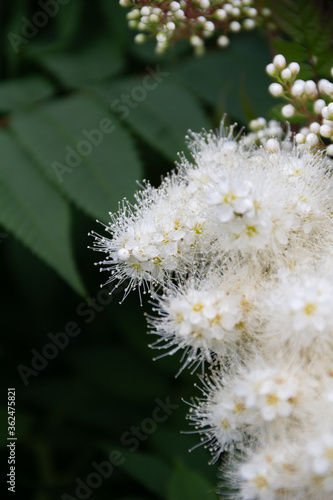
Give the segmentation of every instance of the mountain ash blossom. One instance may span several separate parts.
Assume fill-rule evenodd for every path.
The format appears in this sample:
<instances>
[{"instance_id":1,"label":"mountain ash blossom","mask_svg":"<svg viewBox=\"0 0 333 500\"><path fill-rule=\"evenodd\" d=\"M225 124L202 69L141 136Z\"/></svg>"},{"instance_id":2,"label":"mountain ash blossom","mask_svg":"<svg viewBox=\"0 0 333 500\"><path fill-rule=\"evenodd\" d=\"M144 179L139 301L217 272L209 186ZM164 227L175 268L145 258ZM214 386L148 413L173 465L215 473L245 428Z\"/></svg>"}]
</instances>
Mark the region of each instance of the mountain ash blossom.
<instances>
[{"instance_id":1,"label":"mountain ash blossom","mask_svg":"<svg viewBox=\"0 0 333 500\"><path fill-rule=\"evenodd\" d=\"M222 125L219 132L188 133L187 142L192 156L190 160L181 155L174 172L165 178L157 189L145 183L137 193L135 205L124 200L105 228L105 235L92 232L94 239L93 249L105 255L98 265L108 276L105 282L124 287L124 299L133 288L151 294L152 314L147 315L150 334L155 337L150 346L158 351L158 357L180 353L180 372L188 367L194 371L201 367L200 396L190 401L189 422L213 455L212 462L218 462L225 451L229 453L222 466L223 477L228 480L232 500L330 500L333 494L333 189L332 162L324 151L318 151L312 141L292 141L290 131L285 139L278 123L259 120L254 121L250 135L234 137L235 125L228 130ZM329 101L332 97L329 82L319 81L316 88L312 83L297 81L298 66L277 55L267 71L289 86L295 96L306 94L324 119L333 123ZM307 137L322 134L322 126L311 123ZM142 8L139 15L146 18L148 11Z\"/></svg>"}]
</instances>

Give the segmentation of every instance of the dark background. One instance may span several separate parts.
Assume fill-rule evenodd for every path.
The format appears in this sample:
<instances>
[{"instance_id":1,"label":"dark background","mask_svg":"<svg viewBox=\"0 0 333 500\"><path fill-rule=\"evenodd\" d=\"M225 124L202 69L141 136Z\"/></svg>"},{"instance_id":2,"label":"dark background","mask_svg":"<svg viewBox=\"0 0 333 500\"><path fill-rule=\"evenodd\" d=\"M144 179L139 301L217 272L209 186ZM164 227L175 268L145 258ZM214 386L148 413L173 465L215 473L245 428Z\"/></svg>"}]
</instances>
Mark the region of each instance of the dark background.
<instances>
[{"instance_id":1,"label":"dark background","mask_svg":"<svg viewBox=\"0 0 333 500\"><path fill-rule=\"evenodd\" d=\"M177 152L186 149L184 138L189 127L195 131L218 126L224 113L241 125L258 116L266 116L273 103L267 92L269 81L263 68L272 58L265 39L258 33L240 34L232 38L231 46L223 52L212 45L202 58L196 59L186 42L180 42L164 56L155 56L154 42L138 47L132 43L133 34L126 26L126 10L119 7L117 0L66 1L55 16L35 17L42 10L40 2L13 0L0 3L1 42L0 75L0 214L1 293L1 445L3 498L46 500L60 499L65 493L75 498L131 500L164 498L169 500L215 498L217 465L208 466L209 452L202 447L188 454L188 449L200 442L199 435L180 434L191 429L185 419L189 407L182 401L201 394L193 386L198 377L185 371L175 379L180 357L151 361L155 353L147 346L152 339L146 335L145 310L149 310L148 299L141 308L135 291L119 306L120 295L101 295L99 285L108 278L93 265L100 257L86 247L93 242L86 234L91 230L103 231L94 219L108 222L108 211L117 209L117 202L126 195L131 198L136 188L135 179L147 178L157 186L161 176L173 168ZM74 149L83 138L82 131L95 129L104 117L114 121L117 132L104 137L101 145L94 147L77 168L63 174L63 182L59 182L52 164L57 161L63 164L67 145ZM130 93L157 64L168 76L123 118L109 107L125 93ZM16 496L7 491L5 476L8 472L7 423L7 387L16 387ZM138 449L132 453L135 441L124 445L124 432L132 433L132 426L148 426L158 399L179 406L166 420L157 424L153 432L138 439ZM88 475L95 471L92 463L106 461L113 449L122 452L123 461L99 486L77 494L78 477L86 484ZM81 333L67 339L67 347L44 349L51 342L49 334L63 333L73 321ZM55 358L47 360L31 361L37 352ZM36 21L44 25L36 29Z\"/></svg>"}]
</instances>

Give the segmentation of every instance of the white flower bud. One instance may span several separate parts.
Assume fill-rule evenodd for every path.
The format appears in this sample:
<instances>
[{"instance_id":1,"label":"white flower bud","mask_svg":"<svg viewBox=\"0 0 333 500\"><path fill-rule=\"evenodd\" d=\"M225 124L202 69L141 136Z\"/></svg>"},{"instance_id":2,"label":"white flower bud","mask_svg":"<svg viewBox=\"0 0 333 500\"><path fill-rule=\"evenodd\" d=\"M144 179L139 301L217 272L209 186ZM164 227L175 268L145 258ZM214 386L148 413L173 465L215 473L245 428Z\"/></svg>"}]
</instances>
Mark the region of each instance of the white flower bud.
<instances>
[{"instance_id":1,"label":"white flower bud","mask_svg":"<svg viewBox=\"0 0 333 500\"><path fill-rule=\"evenodd\" d=\"M269 91L273 96L278 97L283 95L284 91L282 85L278 83L273 83L269 85Z\"/></svg>"},{"instance_id":2,"label":"white flower bud","mask_svg":"<svg viewBox=\"0 0 333 500\"><path fill-rule=\"evenodd\" d=\"M293 117L295 113L295 109L293 105L292 104L288 104L284 106L283 106L281 110L282 115L287 118Z\"/></svg>"},{"instance_id":3,"label":"white flower bud","mask_svg":"<svg viewBox=\"0 0 333 500\"><path fill-rule=\"evenodd\" d=\"M256 24L254 20L252 19L245 19L242 23L242 25L243 29L247 30L251 30L255 28L256 26Z\"/></svg>"},{"instance_id":4,"label":"white flower bud","mask_svg":"<svg viewBox=\"0 0 333 500\"><path fill-rule=\"evenodd\" d=\"M329 138L333 135L333 129L328 125L325 124L320 127L320 134L322 137Z\"/></svg>"},{"instance_id":5,"label":"white flower bud","mask_svg":"<svg viewBox=\"0 0 333 500\"><path fill-rule=\"evenodd\" d=\"M202 9L206 9L210 7L210 0L200 0L199 3L199 4Z\"/></svg>"},{"instance_id":6,"label":"white flower bud","mask_svg":"<svg viewBox=\"0 0 333 500\"><path fill-rule=\"evenodd\" d=\"M328 118L326 119L332 120L333 118L333 102L332 102L327 105Z\"/></svg>"},{"instance_id":7,"label":"white flower bud","mask_svg":"<svg viewBox=\"0 0 333 500\"><path fill-rule=\"evenodd\" d=\"M274 66L278 69L284 69L286 66L286 61L285 57L281 54L279 54L274 57L273 62Z\"/></svg>"},{"instance_id":8,"label":"white flower bud","mask_svg":"<svg viewBox=\"0 0 333 500\"><path fill-rule=\"evenodd\" d=\"M196 35L194 35L190 37L190 42L192 46L197 47L202 47L204 44L203 40L198 36Z\"/></svg>"},{"instance_id":9,"label":"white flower bud","mask_svg":"<svg viewBox=\"0 0 333 500\"><path fill-rule=\"evenodd\" d=\"M286 68L282 70L281 74L281 78L286 81L290 80L292 77L293 76L291 71L290 68Z\"/></svg>"},{"instance_id":10,"label":"white flower bud","mask_svg":"<svg viewBox=\"0 0 333 500\"><path fill-rule=\"evenodd\" d=\"M156 36L156 38L157 42L162 43L166 42L167 38L166 34L163 32L159 32Z\"/></svg>"},{"instance_id":11,"label":"white flower bud","mask_svg":"<svg viewBox=\"0 0 333 500\"><path fill-rule=\"evenodd\" d=\"M313 133L309 133L306 138L306 143L310 145L310 146L314 146L318 144L319 142L318 136L317 135Z\"/></svg>"},{"instance_id":12,"label":"white flower bud","mask_svg":"<svg viewBox=\"0 0 333 500\"><path fill-rule=\"evenodd\" d=\"M265 68L268 75L273 76L276 74L276 68L273 63L271 63L267 65L266 68Z\"/></svg>"},{"instance_id":13,"label":"white flower bud","mask_svg":"<svg viewBox=\"0 0 333 500\"><path fill-rule=\"evenodd\" d=\"M294 96L300 96L303 94L304 90L304 86L305 82L301 80L297 80L293 85L291 89L291 94Z\"/></svg>"},{"instance_id":14,"label":"white flower bud","mask_svg":"<svg viewBox=\"0 0 333 500\"><path fill-rule=\"evenodd\" d=\"M230 13L233 7L230 3L225 3L223 6L224 10L228 13Z\"/></svg>"},{"instance_id":15,"label":"white flower bud","mask_svg":"<svg viewBox=\"0 0 333 500\"><path fill-rule=\"evenodd\" d=\"M231 11L231 15L236 18L240 17L241 13L240 9L237 7L233 7Z\"/></svg>"},{"instance_id":16,"label":"white flower bud","mask_svg":"<svg viewBox=\"0 0 333 500\"><path fill-rule=\"evenodd\" d=\"M333 157L333 144L329 145L328 145L326 149L326 152L328 156Z\"/></svg>"},{"instance_id":17,"label":"white flower bud","mask_svg":"<svg viewBox=\"0 0 333 500\"><path fill-rule=\"evenodd\" d=\"M258 13L257 9L256 9L252 7L251 7L246 10L246 15L250 17L257 17Z\"/></svg>"},{"instance_id":18,"label":"white flower bud","mask_svg":"<svg viewBox=\"0 0 333 500\"><path fill-rule=\"evenodd\" d=\"M322 109L321 113L323 117L323 118L327 119L331 118L329 116L328 110L328 107L326 106L325 105Z\"/></svg>"},{"instance_id":19,"label":"white flower bud","mask_svg":"<svg viewBox=\"0 0 333 500\"><path fill-rule=\"evenodd\" d=\"M181 19L185 17L185 13L184 11L180 9L180 11L179 9L176 13L175 11L175 18L177 19Z\"/></svg>"},{"instance_id":20,"label":"white flower bud","mask_svg":"<svg viewBox=\"0 0 333 500\"><path fill-rule=\"evenodd\" d=\"M333 84L326 79L320 79L318 83L318 87L319 91L323 94L330 95L328 96L333 95Z\"/></svg>"},{"instance_id":21,"label":"white flower bud","mask_svg":"<svg viewBox=\"0 0 333 500\"><path fill-rule=\"evenodd\" d=\"M119 2L120 6L125 7L129 7L131 4L131 0L119 0Z\"/></svg>"},{"instance_id":22,"label":"white flower bud","mask_svg":"<svg viewBox=\"0 0 333 500\"><path fill-rule=\"evenodd\" d=\"M308 135L310 131L308 127L304 127L300 129L300 133L304 134L306 136Z\"/></svg>"},{"instance_id":23,"label":"white flower bud","mask_svg":"<svg viewBox=\"0 0 333 500\"><path fill-rule=\"evenodd\" d=\"M215 26L213 22L211 21L206 21L204 25L204 29L207 31L212 32L215 30Z\"/></svg>"},{"instance_id":24,"label":"white flower bud","mask_svg":"<svg viewBox=\"0 0 333 500\"><path fill-rule=\"evenodd\" d=\"M300 133L298 133L297 135L296 133L295 139L297 144L301 144L305 143L306 138L304 134Z\"/></svg>"},{"instance_id":25,"label":"white flower bud","mask_svg":"<svg viewBox=\"0 0 333 500\"><path fill-rule=\"evenodd\" d=\"M325 124L329 126L333 129L333 122L332 120L324 119L323 120L323 124Z\"/></svg>"},{"instance_id":26,"label":"white flower bud","mask_svg":"<svg viewBox=\"0 0 333 500\"><path fill-rule=\"evenodd\" d=\"M132 29L137 29L138 25L138 24L137 20L129 20L128 23L129 28Z\"/></svg>"},{"instance_id":27,"label":"white flower bud","mask_svg":"<svg viewBox=\"0 0 333 500\"><path fill-rule=\"evenodd\" d=\"M230 43L230 41L228 37L224 35L221 35L217 40L217 45L222 48L223 48L227 47Z\"/></svg>"},{"instance_id":28,"label":"white flower bud","mask_svg":"<svg viewBox=\"0 0 333 500\"><path fill-rule=\"evenodd\" d=\"M277 139L271 138L267 140L266 146L266 150L270 153L276 153L279 149L279 143Z\"/></svg>"},{"instance_id":29,"label":"white flower bud","mask_svg":"<svg viewBox=\"0 0 333 500\"><path fill-rule=\"evenodd\" d=\"M167 31L174 31L176 28L176 26L174 22L169 22L166 24L166 28L169 30Z\"/></svg>"},{"instance_id":30,"label":"white flower bud","mask_svg":"<svg viewBox=\"0 0 333 500\"><path fill-rule=\"evenodd\" d=\"M150 22L154 23L158 23L160 20L159 16L155 14L151 14L149 17Z\"/></svg>"},{"instance_id":31,"label":"white flower bud","mask_svg":"<svg viewBox=\"0 0 333 500\"><path fill-rule=\"evenodd\" d=\"M140 17L140 13L139 9L135 9L127 13L126 18L129 20L134 20L139 18Z\"/></svg>"},{"instance_id":32,"label":"white flower bud","mask_svg":"<svg viewBox=\"0 0 333 500\"><path fill-rule=\"evenodd\" d=\"M151 8L149 6L145 6L141 8L141 12L140 10L142 16L149 16L151 12Z\"/></svg>"},{"instance_id":33,"label":"white flower bud","mask_svg":"<svg viewBox=\"0 0 333 500\"><path fill-rule=\"evenodd\" d=\"M179 10L180 9L180 5L179 2L175 1L172 1L170 5L170 7L171 11L175 12Z\"/></svg>"},{"instance_id":34,"label":"white flower bud","mask_svg":"<svg viewBox=\"0 0 333 500\"><path fill-rule=\"evenodd\" d=\"M318 92L316 84L313 80L309 80L305 82L304 87L304 91L308 96L312 97L316 97L318 94Z\"/></svg>"},{"instance_id":35,"label":"white flower bud","mask_svg":"<svg viewBox=\"0 0 333 500\"><path fill-rule=\"evenodd\" d=\"M257 123L259 127L263 128L265 127L267 123L266 119L262 117L258 117L257 119Z\"/></svg>"},{"instance_id":36,"label":"white flower bud","mask_svg":"<svg viewBox=\"0 0 333 500\"><path fill-rule=\"evenodd\" d=\"M299 73L300 69L300 65L296 62L293 62L288 65L290 66L288 66L291 71L293 75L297 75Z\"/></svg>"},{"instance_id":37,"label":"white flower bud","mask_svg":"<svg viewBox=\"0 0 333 500\"><path fill-rule=\"evenodd\" d=\"M130 256L130 252L129 250L125 248L122 248L118 250L117 255L118 259L123 262L127 262L129 260Z\"/></svg>"},{"instance_id":38,"label":"white flower bud","mask_svg":"<svg viewBox=\"0 0 333 500\"><path fill-rule=\"evenodd\" d=\"M315 112L315 113L320 114L322 110L326 105L325 101L322 99L317 99L314 103L313 107Z\"/></svg>"},{"instance_id":39,"label":"white flower bud","mask_svg":"<svg viewBox=\"0 0 333 500\"><path fill-rule=\"evenodd\" d=\"M227 18L227 12L223 9L219 9L215 11L215 18L221 21L226 20Z\"/></svg>"},{"instance_id":40,"label":"white flower bud","mask_svg":"<svg viewBox=\"0 0 333 500\"><path fill-rule=\"evenodd\" d=\"M317 134L321 133L320 132L320 124L318 122L314 122L310 124L310 132Z\"/></svg>"},{"instance_id":41,"label":"white flower bud","mask_svg":"<svg viewBox=\"0 0 333 500\"><path fill-rule=\"evenodd\" d=\"M137 34L134 38L134 42L137 44L141 44L145 42L146 40L146 35L142 34L144 33L141 33Z\"/></svg>"},{"instance_id":42,"label":"white flower bud","mask_svg":"<svg viewBox=\"0 0 333 500\"><path fill-rule=\"evenodd\" d=\"M240 31L241 29L241 24L237 21L232 21L229 26L230 27L230 31L235 32L235 33Z\"/></svg>"}]
</instances>

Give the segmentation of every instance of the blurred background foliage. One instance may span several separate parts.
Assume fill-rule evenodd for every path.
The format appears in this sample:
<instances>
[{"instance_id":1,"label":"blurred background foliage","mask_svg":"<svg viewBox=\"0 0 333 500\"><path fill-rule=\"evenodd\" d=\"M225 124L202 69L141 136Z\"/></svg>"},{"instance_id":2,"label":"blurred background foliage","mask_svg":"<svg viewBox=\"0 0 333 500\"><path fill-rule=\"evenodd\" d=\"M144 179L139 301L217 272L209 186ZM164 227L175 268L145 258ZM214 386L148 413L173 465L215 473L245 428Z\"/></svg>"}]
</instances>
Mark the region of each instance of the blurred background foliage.
<instances>
[{"instance_id":1,"label":"blurred background foliage","mask_svg":"<svg viewBox=\"0 0 333 500\"><path fill-rule=\"evenodd\" d=\"M17 498L40 500L60 499L64 493L76 498L76 477L84 481L94 469L91 463L106 460L112 449L121 451L126 460L88 496L97 500L146 500L150 499L187 500L215 499L217 466L207 464L211 456L202 446L189 454L188 450L199 442L199 435L179 433L190 430L185 420L188 407L181 399L188 400L199 391L193 388L196 377L185 371L176 379L180 359L165 358L153 363L143 313L150 305L141 307L135 292L120 307L117 294L105 304L105 295L98 295L103 277L93 264L99 256L86 248L91 242L87 234L91 229L100 230L95 218L108 223L108 212L115 210L123 196L133 199L137 180L147 178L156 186L161 177L173 168L178 151L186 150L184 138L188 129L217 128L224 113L241 125L258 116L266 116L275 103L266 90L270 81L263 70L273 54L261 33L241 33L232 38L230 47L224 51L210 47L205 57L195 59L187 43L179 43L164 56L155 55L152 42L140 47L133 44L133 35L127 28L124 9L120 8L117 0L72 0L58 4L58 14L45 17L35 14L44 11L38 1L14 0L0 3L1 43L0 69L0 250L2 261L2 332L0 348L2 359L1 453L7 470L6 387L17 387ZM63 332L68 322L76 322L80 331L44 368L28 374L26 386L16 367L23 365L29 369L35 352L41 353L50 340L49 334ZM165 422L158 424L155 432L141 440L138 450L133 453L121 441L121 435L151 417L157 398L179 406ZM77 156L80 142L87 139L85 133L97 129L105 118L112 121L113 131L105 134L98 145L91 144L91 153ZM160 76L154 89L142 92L144 78L152 72ZM122 112L118 105L124 94L132 95L133 106ZM68 166L66 157L67 151L76 152L77 167Z\"/></svg>"}]
</instances>

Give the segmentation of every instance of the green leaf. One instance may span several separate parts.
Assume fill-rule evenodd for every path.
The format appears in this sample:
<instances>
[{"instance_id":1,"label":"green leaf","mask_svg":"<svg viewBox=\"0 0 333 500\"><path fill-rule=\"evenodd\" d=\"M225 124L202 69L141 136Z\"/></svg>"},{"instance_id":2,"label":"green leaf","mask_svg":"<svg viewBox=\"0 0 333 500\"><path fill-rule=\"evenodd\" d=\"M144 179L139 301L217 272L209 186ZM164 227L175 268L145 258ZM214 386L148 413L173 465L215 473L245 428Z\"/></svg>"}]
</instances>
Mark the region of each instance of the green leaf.
<instances>
[{"instance_id":1,"label":"green leaf","mask_svg":"<svg viewBox=\"0 0 333 500\"><path fill-rule=\"evenodd\" d=\"M237 35L227 49L222 52L218 50L209 52L202 58L192 58L176 66L170 66L169 71L208 104L212 105L218 111L220 118L227 112L230 117L245 124L248 120L248 106L244 107L244 93L246 88L246 101L251 103L253 116L266 116L274 101L267 91L270 80L265 73L265 66L271 61L271 56L266 45L260 37L244 33Z\"/></svg>"},{"instance_id":2,"label":"green leaf","mask_svg":"<svg viewBox=\"0 0 333 500\"><path fill-rule=\"evenodd\" d=\"M1 132L0 140L0 223L9 231L19 238L26 246L55 270L81 295L85 294L84 288L75 266L73 258L70 240L70 213L68 205L52 186L44 178L35 167L31 160L25 155L10 135L6 132Z\"/></svg>"},{"instance_id":3,"label":"green leaf","mask_svg":"<svg viewBox=\"0 0 333 500\"><path fill-rule=\"evenodd\" d=\"M110 112L108 108L94 101L89 95L79 94L55 101L32 111L13 115L10 124L11 129L25 149L35 160L48 178L84 211L95 218L107 220L109 211L117 209L119 199L127 196L131 198L135 189L135 181L142 177L141 165L130 135Z\"/></svg>"},{"instance_id":4,"label":"green leaf","mask_svg":"<svg viewBox=\"0 0 333 500\"><path fill-rule=\"evenodd\" d=\"M282 40L272 40L272 43L277 53L283 54L289 63L290 62L296 61L300 63L308 60L308 53L305 47L295 42L290 42Z\"/></svg>"},{"instance_id":5,"label":"green leaf","mask_svg":"<svg viewBox=\"0 0 333 500\"><path fill-rule=\"evenodd\" d=\"M202 476L195 471L188 469L181 463L179 463L176 468L168 485L168 491L167 500L219 500L211 484Z\"/></svg>"},{"instance_id":6,"label":"green leaf","mask_svg":"<svg viewBox=\"0 0 333 500\"><path fill-rule=\"evenodd\" d=\"M332 36L332 22L331 15L326 15L316 0L281 0L278 2L271 0L268 4L272 11L274 19L277 24L286 34L290 36L294 43L301 45L308 53L307 59L314 55L320 55L330 51Z\"/></svg>"},{"instance_id":7,"label":"green leaf","mask_svg":"<svg viewBox=\"0 0 333 500\"><path fill-rule=\"evenodd\" d=\"M41 76L28 76L15 79L7 80L0 83L0 112L7 113L22 107L29 106L39 101L47 98L54 94L54 89L50 82Z\"/></svg>"},{"instance_id":8,"label":"green leaf","mask_svg":"<svg viewBox=\"0 0 333 500\"><path fill-rule=\"evenodd\" d=\"M188 90L174 80L172 75L168 72L159 73L159 66L155 77L150 75L156 71L150 67L142 78L129 78L123 79L114 84L100 86L98 90L101 98L110 105L115 112L119 112L120 118L124 120L133 128L135 132L153 148L161 153L169 160L176 161L178 152L183 151L185 147L185 136L189 129L200 130L204 127L210 129L210 124L199 103ZM127 98L129 103L126 103Z\"/></svg>"},{"instance_id":9,"label":"green leaf","mask_svg":"<svg viewBox=\"0 0 333 500\"><path fill-rule=\"evenodd\" d=\"M41 54L31 54L31 58L36 60L36 62L49 72L65 87L69 89L82 88L111 77L115 75L121 71L124 65L124 61L119 50L116 45L105 37L101 37L100 39L89 45L80 52L67 53L63 52L53 52Z\"/></svg>"},{"instance_id":10,"label":"green leaf","mask_svg":"<svg viewBox=\"0 0 333 500\"><path fill-rule=\"evenodd\" d=\"M136 480L151 492L159 497L165 498L165 492L171 477L171 469L167 464L155 456L151 456L138 452L133 453L125 452L123 454L125 460L122 466L130 476Z\"/></svg>"}]
</instances>

